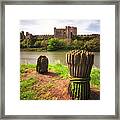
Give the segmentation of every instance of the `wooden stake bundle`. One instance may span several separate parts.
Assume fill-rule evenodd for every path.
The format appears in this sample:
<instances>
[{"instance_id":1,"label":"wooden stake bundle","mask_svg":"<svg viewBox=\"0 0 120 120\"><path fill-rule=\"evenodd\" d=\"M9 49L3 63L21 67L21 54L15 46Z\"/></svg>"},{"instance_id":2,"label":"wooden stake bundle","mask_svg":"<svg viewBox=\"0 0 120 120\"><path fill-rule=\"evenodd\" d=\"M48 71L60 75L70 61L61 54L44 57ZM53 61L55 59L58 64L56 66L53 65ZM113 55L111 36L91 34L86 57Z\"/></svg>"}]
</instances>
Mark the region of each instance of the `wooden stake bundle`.
<instances>
[{"instance_id":1,"label":"wooden stake bundle","mask_svg":"<svg viewBox=\"0 0 120 120\"><path fill-rule=\"evenodd\" d=\"M66 61L68 65L68 67L70 71L70 75L74 78L78 78L79 79L74 79L70 80L70 83L69 88L70 94L73 100L74 99L79 99L84 100L89 98L90 92L90 82L89 84L91 70L94 62L94 54L91 52L75 50L73 50L69 52L66 55Z\"/></svg>"},{"instance_id":2,"label":"wooden stake bundle","mask_svg":"<svg viewBox=\"0 0 120 120\"><path fill-rule=\"evenodd\" d=\"M94 55L93 53L84 51L73 50L69 52L66 54L66 61L68 65L70 71L70 75L74 77L86 77L90 75L91 69L94 62Z\"/></svg>"}]
</instances>

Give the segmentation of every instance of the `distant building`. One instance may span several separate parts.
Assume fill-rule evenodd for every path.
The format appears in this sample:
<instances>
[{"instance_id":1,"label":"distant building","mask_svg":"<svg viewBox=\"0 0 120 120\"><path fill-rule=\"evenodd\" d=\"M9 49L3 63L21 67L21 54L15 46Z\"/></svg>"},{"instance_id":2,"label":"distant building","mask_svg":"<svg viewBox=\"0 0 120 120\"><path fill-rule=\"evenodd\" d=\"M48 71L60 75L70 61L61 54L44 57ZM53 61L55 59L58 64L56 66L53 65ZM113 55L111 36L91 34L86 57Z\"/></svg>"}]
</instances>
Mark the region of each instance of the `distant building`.
<instances>
[{"instance_id":1,"label":"distant building","mask_svg":"<svg viewBox=\"0 0 120 120\"><path fill-rule=\"evenodd\" d=\"M20 39L25 39L24 31L21 31L20 34Z\"/></svg>"},{"instance_id":2,"label":"distant building","mask_svg":"<svg viewBox=\"0 0 120 120\"><path fill-rule=\"evenodd\" d=\"M33 35L28 32L26 32L26 39L32 39L33 37Z\"/></svg>"},{"instance_id":3,"label":"distant building","mask_svg":"<svg viewBox=\"0 0 120 120\"><path fill-rule=\"evenodd\" d=\"M43 39L47 40L51 38L54 38L54 35L37 35L37 37Z\"/></svg>"},{"instance_id":4,"label":"distant building","mask_svg":"<svg viewBox=\"0 0 120 120\"><path fill-rule=\"evenodd\" d=\"M64 28L58 28L54 27L54 38L68 39L71 39L73 37L71 36L77 35L77 27L73 27L67 26Z\"/></svg>"},{"instance_id":5,"label":"distant building","mask_svg":"<svg viewBox=\"0 0 120 120\"><path fill-rule=\"evenodd\" d=\"M66 26L65 28L58 28L54 27L54 35L33 35L28 32L24 33L24 31L21 31L20 34L20 39L22 40L27 39L31 39L36 40L37 38L40 39L47 40L51 38L67 39L68 39L68 41L73 39L74 35L76 37L78 37L82 39L86 38L87 37L92 38L90 39L95 38L101 39L100 38L100 34L88 34L84 35L86 34L81 35L77 35L77 27Z\"/></svg>"}]
</instances>

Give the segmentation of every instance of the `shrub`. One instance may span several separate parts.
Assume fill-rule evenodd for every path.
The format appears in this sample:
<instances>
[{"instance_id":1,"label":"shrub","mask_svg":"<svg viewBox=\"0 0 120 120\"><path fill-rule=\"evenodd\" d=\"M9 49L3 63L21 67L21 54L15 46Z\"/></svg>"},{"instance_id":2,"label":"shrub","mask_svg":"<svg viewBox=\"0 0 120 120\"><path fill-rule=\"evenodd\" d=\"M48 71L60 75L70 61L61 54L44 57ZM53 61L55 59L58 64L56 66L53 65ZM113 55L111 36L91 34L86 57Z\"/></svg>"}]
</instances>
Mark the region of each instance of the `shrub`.
<instances>
[{"instance_id":1,"label":"shrub","mask_svg":"<svg viewBox=\"0 0 120 120\"><path fill-rule=\"evenodd\" d=\"M48 42L47 50L51 51L63 49L65 48L65 44L64 40L60 39L51 38L53 39L49 39Z\"/></svg>"}]
</instances>

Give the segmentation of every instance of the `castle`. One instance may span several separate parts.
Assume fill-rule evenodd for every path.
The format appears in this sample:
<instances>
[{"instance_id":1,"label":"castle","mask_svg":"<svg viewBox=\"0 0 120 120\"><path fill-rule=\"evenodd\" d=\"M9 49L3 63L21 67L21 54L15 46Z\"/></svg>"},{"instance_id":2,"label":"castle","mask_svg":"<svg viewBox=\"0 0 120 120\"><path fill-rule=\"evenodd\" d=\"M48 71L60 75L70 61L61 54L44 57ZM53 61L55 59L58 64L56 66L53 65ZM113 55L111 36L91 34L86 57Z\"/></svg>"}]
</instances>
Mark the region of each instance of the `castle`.
<instances>
[{"instance_id":1,"label":"castle","mask_svg":"<svg viewBox=\"0 0 120 120\"><path fill-rule=\"evenodd\" d=\"M65 28L58 28L54 27L54 35L33 35L27 32L26 31L26 36L23 30L22 32L21 30L20 34L20 38L21 40L28 39L34 39L41 38L45 40L48 40L50 38L55 38L66 39L71 40L73 36L84 37L99 37L100 35L99 34L95 34L83 35L77 35L77 27L66 26Z\"/></svg>"},{"instance_id":2,"label":"castle","mask_svg":"<svg viewBox=\"0 0 120 120\"><path fill-rule=\"evenodd\" d=\"M66 39L70 39L73 37L71 36L77 35L77 27L73 27L67 26L64 28L55 29L57 28L55 26L54 29L54 37L57 38Z\"/></svg>"}]
</instances>

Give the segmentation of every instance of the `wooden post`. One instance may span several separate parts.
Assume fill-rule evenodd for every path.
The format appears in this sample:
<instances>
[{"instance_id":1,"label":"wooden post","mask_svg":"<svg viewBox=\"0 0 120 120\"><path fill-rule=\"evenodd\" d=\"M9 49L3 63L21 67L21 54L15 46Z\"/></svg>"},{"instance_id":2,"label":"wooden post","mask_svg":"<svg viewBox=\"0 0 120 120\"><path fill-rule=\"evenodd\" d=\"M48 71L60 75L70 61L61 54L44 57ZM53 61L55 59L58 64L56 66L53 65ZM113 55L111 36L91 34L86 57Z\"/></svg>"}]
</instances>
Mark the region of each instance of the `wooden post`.
<instances>
[{"instance_id":1,"label":"wooden post","mask_svg":"<svg viewBox=\"0 0 120 120\"><path fill-rule=\"evenodd\" d=\"M74 79L70 80L69 91L71 90L70 94L72 97L72 99L78 99L85 100L89 99L90 91L90 75L91 71L94 61L94 54L91 52L75 50L71 50L73 51L68 52L66 56L66 61L68 65L69 71L70 69L70 74L73 78ZM74 78L79 78L75 80Z\"/></svg>"}]
</instances>

